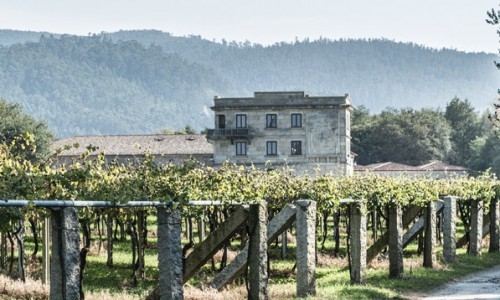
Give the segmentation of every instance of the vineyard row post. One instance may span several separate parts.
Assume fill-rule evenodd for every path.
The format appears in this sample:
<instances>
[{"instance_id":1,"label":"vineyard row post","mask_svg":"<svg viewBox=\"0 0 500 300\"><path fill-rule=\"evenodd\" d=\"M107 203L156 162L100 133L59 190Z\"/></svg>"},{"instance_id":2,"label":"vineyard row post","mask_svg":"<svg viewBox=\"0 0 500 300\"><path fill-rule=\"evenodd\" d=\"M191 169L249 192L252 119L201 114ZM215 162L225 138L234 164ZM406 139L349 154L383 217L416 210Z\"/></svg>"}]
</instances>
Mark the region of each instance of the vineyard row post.
<instances>
[{"instance_id":1,"label":"vineyard row post","mask_svg":"<svg viewBox=\"0 0 500 300\"><path fill-rule=\"evenodd\" d=\"M50 298L55 300L80 299L80 253L79 249L80 243L80 234L78 220L78 213L77 208L71 207L65 207L58 209L53 209L51 214L52 244L52 258L50 261Z\"/></svg>"},{"instance_id":2,"label":"vineyard row post","mask_svg":"<svg viewBox=\"0 0 500 300\"><path fill-rule=\"evenodd\" d=\"M476 256L480 256L481 254L482 243L483 235L483 207L484 203L483 200L471 200L471 226L469 244L469 255Z\"/></svg>"},{"instance_id":3,"label":"vineyard row post","mask_svg":"<svg viewBox=\"0 0 500 300\"><path fill-rule=\"evenodd\" d=\"M492 199L490 205L490 239L489 252L496 252L500 250L500 203L499 199Z\"/></svg>"},{"instance_id":4,"label":"vineyard row post","mask_svg":"<svg viewBox=\"0 0 500 300\"><path fill-rule=\"evenodd\" d=\"M389 278L402 278L404 270L403 261L403 225L402 218L403 216L401 206L398 204L394 204L389 206L388 211L388 233L389 239L388 243L389 247Z\"/></svg>"},{"instance_id":5,"label":"vineyard row post","mask_svg":"<svg viewBox=\"0 0 500 300\"><path fill-rule=\"evenodd\" d=\"M443 230L443 258L445 263L451 263L455 262L456 258L456 205L456 197L452 196L445 196L444 199Z\"/></svg>"},{"instance_id":6,"label":"vineyard row post","mask_svg":"<svg viewBox=\"0 0 500 300\"><path fill-rule=\"evenodd\" d=\"M436 250L436 233L437 229L436 218L437 218L436 211L437 201L431 201L426 204L424 218L424 253L423 266L427 268L433 268L437 265Z\"/></svg>"},{"instance_id":7,"label":"vineyard row post","mask_svg":"<svg viewBox=\"0 0 500 300\"><path fill-rule=\"evenodd\" d=\"M360 200L358 203L352 203L350 209L350 216L349 220L350 224L350 230L351 248L350 248L352 260L351 265L350 279L352 284L365 284L366 275L367 253L366 243L367 227L367 217L366 204Z\"/></svg>"}]
</instances>

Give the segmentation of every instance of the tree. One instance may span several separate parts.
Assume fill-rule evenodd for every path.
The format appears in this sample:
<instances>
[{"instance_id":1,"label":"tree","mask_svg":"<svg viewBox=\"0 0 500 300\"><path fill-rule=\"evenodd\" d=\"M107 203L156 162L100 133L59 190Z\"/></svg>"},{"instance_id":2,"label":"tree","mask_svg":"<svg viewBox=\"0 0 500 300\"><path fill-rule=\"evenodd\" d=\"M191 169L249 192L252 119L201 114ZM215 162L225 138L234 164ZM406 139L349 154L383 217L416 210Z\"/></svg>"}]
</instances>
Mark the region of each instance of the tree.
<instances>
[{"instance_id":1,"label":"tree","mask_svg":"<svg viewBox=\"0 0 500 300\"><path fill-rule=\"evenodd\" d=\"M196 134L196 131L192 126L188 125L184 126L186 127L176 130L174 130L170 128L165 128L163 129L158 133L163 134L173 134L177 135L192 134Z\"/></svg>"},{"instance_id":2,"label":"tree","mask_svg":"<svg viewBox=\"0 0 500 300\"><path fill-rule=\"evenodd\" d=\"M362 165L369 164L371 161L371 144L366 142L369 136L373 133L373 129L372 124L374 118L370 114L369 110L365 106L361 105L354 110L351 116L351 150L357 154L356 162Z\"/></svg>"},{"instance_id":3,"label":"tree","mask_svg":"<svg viewBox=\"0 0 500 300\"><path fill-rule=\"evenodd\" d=\"M451 143L451 150L448 157L448 161L453 164L464 166L471 157L472 153L471 143L481 132L481 130L478 116L471 104L467 99L461 100L455 97L451 102L447 104L445 112L445 117L451 127L451 135L450 139Z\"/></svg>"},{"instance_id":4,"label":"tree","mask_svg":"<svg viewBox=\"0 0 500 300\"><path fill-rule=\"evenodd\" d=\"M357 163L366 164L391 161L393 162L414 165L422 164L434 160L444 160L447 156L450 149L450 127L442 113L431 109L423 109L418 111L411 109L398 110L390 108L377 115L367 118L361 118L366 123L363 125L359 124L353 125L353 135L360 144L355 147L362 150L358 155Z\"/></svg>"},{"instance_id":5,"label":"tree","mask_svg":"<svg viewBox=\"0 0 500 300\"><path fill-rule=\"evenodd\" d=\"M9 103L1 98L0 101L0 143L5 143L9 144L23 137L23 142L15 145L14 150L19 153L23 153L30 161L38 161L46 157L50 154L50 147L54 138L45 123L36 120L30 116L23 113L20 105L18 104Z\"/></svg>"},{"instance_id":6,"label":"tree","mask_svg":"<svg viewBox=\"0 0 500 300\"><path fill-rule=\"evenodd\" d=\"M499 96L493 104L494 108L494 111L489 117L495 127L500 128L500 89L498 89L498 94ZM496 11L492 8L490 12L489 10L487 13L488 18L486 20L487 23L493 25L499 25L500 23L500 10ZM495 61L496 68L497 67L500 71L500 63ZM500 38L500 26L498 27L497 28L497 33ZM500 54L500 50L499 48L499 52Z\"/></svg>"}]
</instances>

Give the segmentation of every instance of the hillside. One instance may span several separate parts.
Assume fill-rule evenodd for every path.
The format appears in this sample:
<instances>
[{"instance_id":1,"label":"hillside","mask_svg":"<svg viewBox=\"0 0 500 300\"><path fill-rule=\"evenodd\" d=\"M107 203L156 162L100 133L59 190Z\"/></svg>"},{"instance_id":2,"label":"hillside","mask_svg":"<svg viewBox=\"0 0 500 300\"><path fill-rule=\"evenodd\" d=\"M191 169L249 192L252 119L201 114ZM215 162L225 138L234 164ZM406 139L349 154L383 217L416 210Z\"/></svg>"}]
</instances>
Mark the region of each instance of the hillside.
<instances>
[{"instance_id":1,"label":"hillside","mask_svg":"<svg viewBox=\"0 0 500 300\"><path fill-rule=\"evenodd\" d=\"M123 134L156 132L163 128L179 128L189 124L199 129L212 124L209 109L214 95L229 96L250 96L256 90L302 90L315 95L342 95L349 92L355 105L364 105L376 113L386 107L443 107L455 96L469 99L478 110L486 109L495 95L500 76L493 64L496 55L481 53L466 53L448 49L436 50L412 44L384 40L298 41L294 43L281 43L266 47L252 44L216 43L196 36L178 37L159 31L124 31L84 37L64 36L50 37L46 34L0 30L0 64L0 97L23 104L26 112L46 120L59 137L80 134ZM39 42L32 42L38 37L42 37Z\"/></svg>"},{"instance_id":2,"label":"hillside","mask_svg":"<svg viewBox=\"0 0 500 300\"><path fill-rule=\"evenodd\" d=\"M17 44L9 47L0 48L0 97L22 104L26 112L46 121L59 137L89 134L125 134L157 132L166 127L179 128L196 120L199 124L208 124L210 118L207 107L222 81L206 68L198 64L188 62L176 55L166 54L158 47L144 47L136 42L124 42L114 43L102 36L84 37L64 36L60 38L43 37L36 43Z\"/></svg>"}]
</instances>

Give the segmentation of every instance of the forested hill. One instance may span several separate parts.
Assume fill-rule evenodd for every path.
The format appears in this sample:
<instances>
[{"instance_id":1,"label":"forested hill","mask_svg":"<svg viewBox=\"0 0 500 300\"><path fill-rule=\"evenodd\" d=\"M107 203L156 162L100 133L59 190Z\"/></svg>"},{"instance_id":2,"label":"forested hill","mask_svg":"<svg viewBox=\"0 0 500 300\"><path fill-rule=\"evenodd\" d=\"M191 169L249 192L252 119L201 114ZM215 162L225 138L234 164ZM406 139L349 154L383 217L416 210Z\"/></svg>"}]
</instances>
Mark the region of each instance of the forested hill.
<instances>
[{"instance_id":1,"label":"forested hill","mask_svg":"<svg viewBox=\"0 0 500 300\"><path fill-rule=\"evenodd\" d=\"M153 133L167 127L176 128L189 124L204 125L210 123L209 106L216 91L223 90L222 79L200 64L189 62L174 54L166 54L159 46L145 47L134 41L115 43L103 36L82 37L64 36L57 38L43 36L37 43L32 42L0 48L0 97L9 101L21 103L26 113L47 121L58 137L71 135Z\"/></svg>"},{"instance_id":2,"label":"forested hill","mask_svg":"<svg viewBox=\"0 0 500 300\"><path fill-rule=\"evenodd\" d=\"M213 96L251 96L254 91L273 90L302 90L311 95L342 95L349 92L355 105L364 105L375 113L387 107L443 107L455 96L468 99L478 109L482 110L488 107L494 97L500 76L493 64L496 55L481 53L466 53L453 50L438 50L407 43L398 43L386 40L298 41L294 43L281 43L266 47L260 45L212 42L196 36L178 37L159 31L123 31L88 37L60 36L24 32L6 31L0 31L0 44L7 45L0 49L0 97L23 104L26 112L46 120L58 136L85 134L151 133L167 127L176 129L189 124L199 129L212 124L208 108L212 103ZM32 40L42 37L39 42L18 43Z\"/></svg>"}]
</instances>

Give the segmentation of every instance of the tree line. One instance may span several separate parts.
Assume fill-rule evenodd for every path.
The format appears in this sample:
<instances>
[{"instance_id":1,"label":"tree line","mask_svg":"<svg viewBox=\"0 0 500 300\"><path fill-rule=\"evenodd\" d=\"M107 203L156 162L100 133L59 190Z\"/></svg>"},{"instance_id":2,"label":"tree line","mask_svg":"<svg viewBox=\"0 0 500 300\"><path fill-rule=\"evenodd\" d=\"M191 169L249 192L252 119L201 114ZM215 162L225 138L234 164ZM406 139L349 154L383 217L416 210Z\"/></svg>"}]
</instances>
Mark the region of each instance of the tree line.
<instances>
[{"instance_id":1,"label":"tree line","mask_svg":"<svg viewBox=\"0 0 500 300\"><path fill-rule=\"evenodd\" d=\"M388 108L378 114L370 114L369 110L362 106L354 110L351 123L352 149L357 155L356 160L358 164L364 165L390 161L398 163L413 165L420 165L435 160L439 160L455 165L464 166L476 171L483 171L489 168L500 176L500 140L495 133L495 125L488 118L488 111L482 114L475 110L471 103L466 99L453 98L446 106L445 110L425 108L420 110Z\"/></svg>"}]
</instances>

